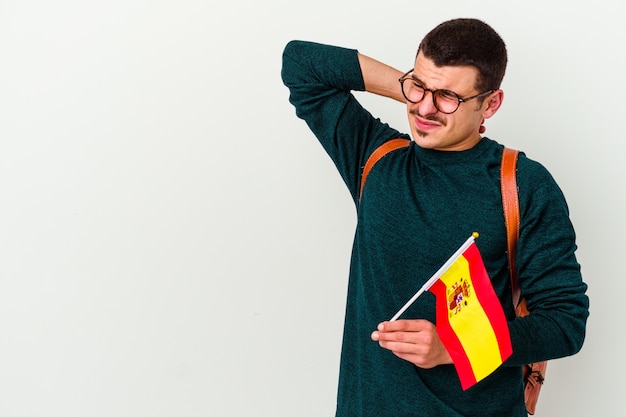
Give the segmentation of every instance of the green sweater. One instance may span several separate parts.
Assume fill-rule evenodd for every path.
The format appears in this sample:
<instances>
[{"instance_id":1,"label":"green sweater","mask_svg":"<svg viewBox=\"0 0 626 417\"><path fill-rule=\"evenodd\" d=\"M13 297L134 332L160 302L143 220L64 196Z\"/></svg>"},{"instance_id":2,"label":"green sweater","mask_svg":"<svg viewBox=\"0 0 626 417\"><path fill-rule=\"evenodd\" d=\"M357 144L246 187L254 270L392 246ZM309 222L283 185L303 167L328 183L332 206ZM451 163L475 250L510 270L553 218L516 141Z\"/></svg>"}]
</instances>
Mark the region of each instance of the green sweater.
<instances>
[{"instance_id":1,"label":"green sweater","mask_svg":"<svg viewBox=\"0 0 626 417\"><path fill-rule=\"evenodd\" d=\"M503 146L486 137L471 149L459 152L446 152L423 149L413 142L408 147L393 152L378 162L370 173L360 203L358 197L361 170L371 152L380 144L394 137L408 137L375 118L359 104L351 92L365 90L356 50L293 40L286 47L283 54L282 77L298 116L305 120L335 164L354 200L358 219L351 261L338 392L336 417L471 416L525 416L520 364L573 355L582 348L588 312L588 300L575 253L575 235L561 190L545 167L521 154L518 163L518 180L521 218L520 236L516 256L520 287L532 314L526 318L515 318L507 267L506 236L499 184L499 169ZM466 391L462 390L454 367L448 364L425 370L398 358L371 340L370 335L379 322L390 319L467 238L474 230L480 233L477 244L508 319L514 353L499 369ZM435 322L434 296L427 291L403 314L402 318L423 318Z\"/></svg>"}]
</instances>

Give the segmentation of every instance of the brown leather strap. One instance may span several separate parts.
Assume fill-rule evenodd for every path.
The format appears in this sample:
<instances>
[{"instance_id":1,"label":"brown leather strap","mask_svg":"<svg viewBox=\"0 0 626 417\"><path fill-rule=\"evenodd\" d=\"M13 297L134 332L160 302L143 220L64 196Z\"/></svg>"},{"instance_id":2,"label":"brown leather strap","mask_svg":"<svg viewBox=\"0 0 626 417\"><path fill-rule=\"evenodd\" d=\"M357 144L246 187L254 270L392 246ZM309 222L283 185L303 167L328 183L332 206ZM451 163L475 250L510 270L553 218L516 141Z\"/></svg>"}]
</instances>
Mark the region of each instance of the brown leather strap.
<instances>
[{"instance_id":1,"label":"brown leather strap","mask_svg":"<svg viewBox=\"0 0 626 417\"><path fill-rule=\"evenodd\" d=\"M516 177L516 165L519 151L505 147L503 152L501 166L501 189L507 235L507 254L513 297L514 306L517 310L521 295L516 273L515 256L516 247L519 236L520 219L518 193Z\"/></svg>"},{"instance_id":2,"label":"brown leather strap","mask_svg":"<svg viewBox=\"0 0 626 417\"><path fill-rule=\"evenodd\" d=\"M362 194L367 176L374 165L384 156L390 152L403 147L407 147L411 140L400 138L392 139L384 143L377 148L370 156L366 162L361 177L361 183L360 185L359 200Z\"/></svg>"}]
</instances>

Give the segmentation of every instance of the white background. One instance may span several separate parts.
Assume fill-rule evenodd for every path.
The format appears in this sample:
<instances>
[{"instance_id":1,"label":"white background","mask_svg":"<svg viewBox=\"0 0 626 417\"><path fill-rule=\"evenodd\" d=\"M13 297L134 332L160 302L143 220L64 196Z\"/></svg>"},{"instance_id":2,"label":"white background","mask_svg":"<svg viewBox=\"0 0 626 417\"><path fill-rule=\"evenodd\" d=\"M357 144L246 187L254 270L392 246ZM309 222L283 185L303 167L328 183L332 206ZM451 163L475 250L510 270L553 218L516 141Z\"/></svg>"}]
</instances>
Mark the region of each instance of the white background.
<instances>
[{"instance_id":1,"label":"white background","mask_svg":"<svg viewBox=\"0 0 626 417\"><path fill-rule=\"evenodd\" d=\"M550 2L457 1L418 2L243 0L228 2L191 0L29 1L0 0L0 417L333 416L348 266L356 215L349 197L334 167L303 122L296 117L280 78L282 47L293 38L350 46L403 70L411 67L418 42L436 24L453 17L478 17L492 25L507 42L510 61L504 84L505 102L498 114L487 122L487 135L545 164L565 191L578 234L579 256L592 304L586 343L579 355L551 362L536 416L623 416L624 387L623 333L625 198L624 139L624 14L618 1ZM388 100L364 96L371 112L406 132L405 108Z\"/></svg>"}]
</instances>

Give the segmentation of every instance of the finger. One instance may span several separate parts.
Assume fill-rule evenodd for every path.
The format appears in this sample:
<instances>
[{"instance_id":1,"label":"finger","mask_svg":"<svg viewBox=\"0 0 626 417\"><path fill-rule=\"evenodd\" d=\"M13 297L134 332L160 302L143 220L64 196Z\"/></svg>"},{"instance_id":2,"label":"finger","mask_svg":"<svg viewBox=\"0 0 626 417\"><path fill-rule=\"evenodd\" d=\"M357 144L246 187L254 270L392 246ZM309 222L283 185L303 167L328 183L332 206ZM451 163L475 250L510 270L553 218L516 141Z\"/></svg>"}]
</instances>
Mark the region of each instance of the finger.
<instances>
[{"instance_id":1,"label":"finger","mask_svg":"<svg viewBox=\"0 0 626 417\"><path fill-rule=\"evenodd\" d=\"M418 340L416 332L378 332L376 340L380 342L389 342L410 343L415 344Z\"/></svg>"},{"instance_id":2,"label":"finger","mask_svg":"<svg viewBox=\"0 0 626 417\"><path fill-rule=\"evenodd\" d=\"M420 331L418 332L376 332L372 335L372 339L380 343L385 342L391 342L404 343L416 345L416 344L423 345L430 345L439 340L435 332L425 331Z\"/></svg>"},{"instance_id":3,"label":"finger","mask_svg":"<svg viewBox=\"0 0 626 417\"><path fill-rule=\"evenodd\" d=\"M379 344L382 348L392 351L395 355L402 354L413 354L415 355L424 353L424 346L406 342L386 341L380 341Z\"/></svg>"},{"instance_id":4,"label":"finger","mask_svg":"<svg viewBox=\"0 0 626 417\"><path fill-rule=\"evenodd\" d=\"M425 369L429 369L434 367L439 364L435 362L430 360L425 356L411 353L391 352L399 358L407 361L421 368Z\"/></svg>"},{"instance_id":5,"label":"finger","mask_svg":"<svg viewBox=\"0 0 626 417\"><path fill-rule=\"evenodd\" d=\"M396 356L400 358L408 361L422 368L428 368L438 365L436 364L453 363L446 350L436 345L419 343L415 344L411 343L384 341L378 342L381 347L390 351Z\"/></svg>"},{"instance_id":6,"label":"finger","mask_svg":"<svg viewBox=\"0 0 626 417\"><path fill-rule=\"evenodd\" d=\"M371 339L375 341L394 341L407 342L411 342L411 336L418 333L414 331L412 332L396 331L380 331L378 330L371 333Z\"/></svg>"},{"instance_id":7,"label":"finger","mask_svg":"<svg viewBox=\"0 0 626 417\"><path fill-rule=\"evenodd\" d=\"M421 331L429 327L431 323L426 320L420 319L413 319L409 320L399 320L391 322L383 322L378 325L378 332L391 332L414 331Z\"/></svg>"}]
</instances>

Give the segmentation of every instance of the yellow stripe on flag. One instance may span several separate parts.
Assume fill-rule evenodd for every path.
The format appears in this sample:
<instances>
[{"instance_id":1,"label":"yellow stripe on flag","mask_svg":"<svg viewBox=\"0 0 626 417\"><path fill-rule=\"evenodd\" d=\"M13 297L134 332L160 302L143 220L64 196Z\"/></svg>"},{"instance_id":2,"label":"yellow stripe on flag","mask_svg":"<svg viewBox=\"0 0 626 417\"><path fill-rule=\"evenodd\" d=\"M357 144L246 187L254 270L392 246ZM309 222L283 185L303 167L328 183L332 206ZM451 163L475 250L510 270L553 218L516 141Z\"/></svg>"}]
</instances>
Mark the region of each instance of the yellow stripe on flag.
<instances>
[{"instance_id":1,"label":"yellow stripe on flag","mask_svg":"<svg viewBox=\"0 0 626 417\"><path fill-rule=\"evenodd\" d=\"M468 358L477 381L479 381L493 372L502 362L498 342L489 319L477 297L472 284L469 263L464 256L460 256L440 278L446 287L449 323L459 340ZM475 329L481 329L481 332L476 332Z\"/></svg>"}]
</instances>

